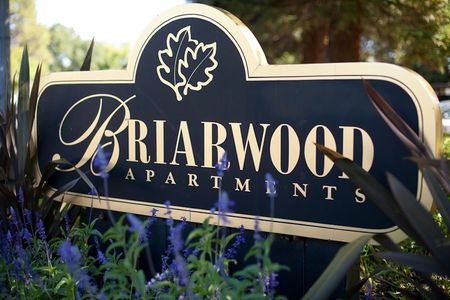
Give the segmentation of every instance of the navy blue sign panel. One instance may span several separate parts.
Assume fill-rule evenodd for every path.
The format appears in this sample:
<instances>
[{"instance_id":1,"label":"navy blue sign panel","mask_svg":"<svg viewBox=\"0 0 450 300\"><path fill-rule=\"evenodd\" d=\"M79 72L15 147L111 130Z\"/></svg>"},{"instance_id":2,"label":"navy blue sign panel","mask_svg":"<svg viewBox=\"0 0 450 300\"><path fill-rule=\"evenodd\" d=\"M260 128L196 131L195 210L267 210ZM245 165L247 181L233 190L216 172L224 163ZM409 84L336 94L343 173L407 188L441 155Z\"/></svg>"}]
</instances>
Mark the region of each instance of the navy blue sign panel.
<instances>
[{"instance_id":1,"label":"navy blue sign panel","mask_svg":"<svg viewBox=\"0 0 450 300\"><path fill-rule=\"evenodd\" d=\"M411 72L392 65L366 63L274 66L266 63L262 50L247 28L225 13L203 5L187 5L178 7L159 17L146 30L130 58L127 70L51 74L42 84L36 118L39 170L50 160L62 158L69 160L74 167L61 167L48 183L56 188L78 176L75 168L87 173L96 186L101 200L90 195L90 188L79 183L64 199L79 204L149 215L153 207L159 209L158 216L164 217L164 203L169 200L177 217L185 217L192 222L202 222L211 212L220 194L225 191L234 203L229 226L243 225L252 229L254 217L259 215L261 228L275 232L326 239L347 241L365 233L389 233L399 237L399 231L333 163L317 150L315 144L323 144L354 160L384 183L384 172L389 171L402 180L428 208L431 204L423 180L414 165L407 160L408 152L383 121L371 103L363 86L362 79L368 80L424 139L435 149L440 128L437 121L437 109L434 97L423 80ZM94 163L101 147L106 156L109 192L107 196L98 166ZM225 152L227 160L223 174L215 168ZM270 202L270 191L274 186L277 194L273 211Z\"/></svg>"}]
</instances>

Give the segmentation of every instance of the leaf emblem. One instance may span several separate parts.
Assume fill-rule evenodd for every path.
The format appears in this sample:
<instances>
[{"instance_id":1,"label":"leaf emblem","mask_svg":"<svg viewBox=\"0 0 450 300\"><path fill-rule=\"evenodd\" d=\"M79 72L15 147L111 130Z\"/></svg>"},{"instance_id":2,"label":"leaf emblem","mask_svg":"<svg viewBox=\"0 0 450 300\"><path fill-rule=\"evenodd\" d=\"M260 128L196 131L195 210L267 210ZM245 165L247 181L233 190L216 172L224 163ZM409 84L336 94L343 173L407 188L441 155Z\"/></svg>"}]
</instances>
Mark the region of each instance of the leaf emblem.
<instances>
[{"instance_id":1,"label":"leaf emblem","mask_svg":"<svg viewBox=\"0 0 450 300\"><path fill-rule=\"evenodd\" d=\"M191 90L199 91L203 87L209 84L213 78L212 71L217 67L218 63L215 58L216 50L216 43L207 44L199 43L194 50L187 48L184 58L180 63L178 73L184 83L183 95L187 95L188 91Z\"/></svg>"},{"instance_id":2,"label":"leaf emblem","mask_svg":"<svg viewBox=\"0 0 450 300\"><path fill-rule=\"evenodd\" d=\"M181 101L183 97L187 95L190 90L198 91L210 83L213 78L212 71L219 65L215 58L216 52L216 43L207 44L201 43L191 37L191 30L190 26L186 26L178 31L176 35L170 33L167 37L166 44L167 48L163 50L158 51L158 56L160 64L157 68L157 74L162 83L170 87L175 93L177 100Z\"/></svg>"},{"instance_id":3,"label":"leaf emblem","mask_svg":"<svg viewBox=\"0 0 450 300\"><path fill-rule=\"evenodd\" d=\"M195 48L199 41L192 39L191 35L190 26L187 26L183 28L175 35L171 33L167 37L166 44L167 48L163 50L158 51L158 57L161 64L157 68L157 74L162 83L172 88L176 95L177 100L182 100L182 96L179 91L179 88L185 85L182 78L179 75L178 71L180 62L185 54L187 49Z\"/></svg>"}]
</instances>

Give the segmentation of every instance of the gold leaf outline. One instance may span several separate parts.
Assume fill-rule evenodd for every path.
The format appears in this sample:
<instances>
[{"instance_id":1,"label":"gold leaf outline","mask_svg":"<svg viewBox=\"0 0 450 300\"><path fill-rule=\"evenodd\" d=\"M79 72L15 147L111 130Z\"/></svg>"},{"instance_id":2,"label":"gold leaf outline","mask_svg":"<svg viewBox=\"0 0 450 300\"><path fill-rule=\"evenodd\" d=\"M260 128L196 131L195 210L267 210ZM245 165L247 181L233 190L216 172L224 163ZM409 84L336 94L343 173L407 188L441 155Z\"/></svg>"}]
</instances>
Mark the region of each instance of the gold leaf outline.
<instances>
[{"instance_id":1,"label":"gold leaf outline","mask_svg":"<svg viewBox=\"0 0 450 300\"><path fill-rule=\"evenodd\" d=\"M198 41L191 38L191 32L190 30L191 26L186 26L177 32L176 37L172 32L167 36L166 43L167 48L163 50L159 50L158 53L159 62L162 64L157 67L157 74L161 82L166 85L170 87L175 92L177 100L180 101L182 100L182 96L179 91L179 87L185 86L185 77L181 82L176 82L175 76L177 73L176 67L179 70L180 61L183 59L179 52L180 48L179 46L176 53L173 52L169 42L174 41L175 43L179 43L181 38L180 47L187 35L187 41L194 42L197 46ZM166 54L173 59L175 53L174 64L174 66L170 67L165 63L162 57L163 54ZM161 73L163 70L166 74L170 74L172 70L174 75L174 79L173 83L164 79ZM188 46L186 50L191 49ZM176 66L178 61L178 68Z\"/></svg>"}]
</instances>

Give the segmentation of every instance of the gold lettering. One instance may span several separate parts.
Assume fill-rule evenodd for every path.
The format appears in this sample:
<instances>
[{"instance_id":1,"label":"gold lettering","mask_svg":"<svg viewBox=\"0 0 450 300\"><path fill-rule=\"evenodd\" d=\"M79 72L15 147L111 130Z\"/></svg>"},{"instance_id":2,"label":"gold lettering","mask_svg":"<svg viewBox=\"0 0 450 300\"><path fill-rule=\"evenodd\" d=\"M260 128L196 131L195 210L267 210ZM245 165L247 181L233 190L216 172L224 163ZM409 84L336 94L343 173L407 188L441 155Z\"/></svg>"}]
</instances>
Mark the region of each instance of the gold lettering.
<instances>
[{"instance_id":1,"label":"gold lettering","mask_svg":"<svg viewBox=\"0 0 450 300\"><path fill-rule=\"evenodd\" d=\"M197 176L196 174L192 174L188 173L188 186L194 186L198 187L200 185L197 182Z\"/></svg>"},{"instance_id":2,"label":"gold lettering","mask_svg":"<svg viewBox=\"0 0 450 300\"><path fill-rule=\"evenodd\" d=\"M357 188L355 191L355 201L358 203L364 203L366 200L366 195L363 193L362 192L360 188Z\"/></svg>"},{"instance_id":3,"label":"gold lettering","mask_svg":"<svg viewBox=\"0 0 450 300\"><path fill-rule=\"evenodd\" d=\"M156 141L156 157L155 164L166 164L165 160L164 149L164 126L165 120L154 120L154 123L156 123L155 135Z\"/></svg>"},{"instance_id":4,"label":"gold lettering","mask_svg":"<svg viewBox=\"0 0 450 300\"><path fill-rule=\"evenodd\" d=\"M177 140L176 143L175 150L172 162L169 164L174 165L179 165L176 160L178 154L184 154L186 158L187 164L185 165L190 166L197 166L195 162L193 150L191 141L189 131L188 125L186 121L181 121L180 123ZM184 147L184 150L179 150L179 147L180 137L182 138Z\"/></svg>"},{"instance_id":5,"label":"gold lettering","mask_svg":"<svg viewBox=\"0 0 450 300\"><path fill-rule=\"evenodd\" d=\"M173 176L171 172L169 172L168 176L165 182L165 184L169 184L176 185L176 183Z\"/></svg>"},{"instance_id":6,"label":"gold lettering","mask_svg":"<svg viewBox=\"0 0 450 300\"><path fill-rule=\"evenodd\" d=\"M286 124L280 124L275 130L272 136L270 143L270 154L272 162L279 173L283 174L287 174L291 173L297 164L299 160L300 156L300 143L297 135L294 129L290 125ZM286 127L288 131L288 166L286 171L282 171L281 160L282 153L281 148L281 131L283 127Z\"/></svg>"},{"instance_id":7,"label":"gold lettering","mask_svg":"<svg viewBox=\"0 0 450 300\"><path fill-rule=\"evenodd\" d=\"M325 199L328 200L334 200L333 194L334 193L332 192L337 190L337 187L335 186L328 186L324 185L322 189L325 190L326 188L327 195Z\"/></svg>"},{"instance_id":8,"label":"gold lettering","mask_svg":"<svg viewBox=\"0 0 450 300\"><path fill-rule=\"evenodd\" d=\"M307 196L307 190L308 184L303 184L303 187L302 187L297 183L293 183L294 191L293 197L299 197L299 194L296 192L299 192L305 199Z\"/></svg>"},{"instance_id":9,"label":"gold lettering","mask_svg":"<svg viewBox=\"0 0 450 300\"><path fill-rule=\"evenodd\" d=\"M127 174L125 178L127 180L135 180L135 178L133 172L131 168L129 168Z\"/></svg>"},{"instance_id":10,"label":"gold lettering","mask_svg":"<svg viewBox=\"0 0 450 300\"><path fill-rule=\"evenodd\" d=\"M151 182L151 179L155 176L155 172L152 170L146 170L146 180L147 182Z\"/></svg>"},{"instance_id":11,"label":"gold lettering","mask_svg":"<svg viewBox=\"0 0 450 300\"><path fill-rule=\"evenodd\" d=\"M213 188L215 189L219 189L221 184L222 177L220 176L211 175L210 178L214 180L214 183Z\"/></svg>"},{"instance_id":12,"label":"gold lettering","mask_svg":"<svg viewBox=\"0 0 450 300\"><path fill-rule=\"evenodd\" d=\"M258 124L263 128L263 132L259 144L256 137L252 123L249 124L248 132L244 146L241 128L242 123L229 123L231 126L237 156L240 170L243 170L245 162L246 154L248 147L250 147L250 152L252 156L255 169L257 172L259 169L259 167L267 128L271 124Z\"/></svg>"},{"instance_id":13,"label":"gold lettering","mask_svg":"<svg viewBox=\"0 0 450 300\"><path fill-rule=\"evenodd\" d=\"M225 128L222 124L215 122L202 122L204 129L204 163L202 167L207 168L214 168L213 161L212 163L213 157L213 148L217 149L216 150L217 160L219 160L223 155L225 151L222 147L218 146L226 140L227 133ZM212 142L213 128L214 125L217 129L217 142Z\"/></svg>"},{"instance_id":14,"label":"gold lettering","mask_svg":"<svg viewBox=\"0 0 450 300\"><path fill-rule=\"evenodd\" d=\"M325 177L329 173L333 166L333 162L329 158L324 155L324 164L323 172L319 173L317 169L317 147L314 145L317 141L317 129L322 128L324 132L324 145L329 148L336 151L336 143L334 138L330 130L326 126L322 125L318 125L312 128L307 137L305 143L305 157L307 165L310 171L317 177Z\"/></svg>"},{"instance_id":15,"label":"gold lettering","mask_svg":"<svg viewBox=\"0 0 450 300\"><path fill-rule=\"evenodd\" d=\"M104 172L109 172L115 166L118 161L120 152L120 146L116 136L128 127L128 121L130 118L130 112L127 103L137 96L134 95L125 100L123 100L111 94L94 94L81 99L74 104L68 109L60 123L59 130L59 138L61 143L66 146L70 146L77 145L91 138L84 152L81 156L82 158L72 167L65 169L58 167L59 171L69 172L82 167L91 159L90 167L92 174L99 176L100 174L94 171L93 162L98 150L100 144L103 137L112 138L112 140L101 145L102 149L108 146L112 147L110 158ZM64 138L64 126L66 119L70 116L78 114L85 108L87 102L93 102L98 101L98 107L96 115L89 126L79 137L69 141ZM117 106L104 121L100 124L100 118L102 114L103 103L106 99L118 102ZM112 119L123 108L123 118L115 130L108 128ZM61 158L60 153L56 153L52 157L53 161Z\"/></svg>"},{"instance_id":16,"label":"gold lettering","mask_svg":"<svg viewBox=\"0 0 450 300\"><path fill-rule=\"evenodd\" d=\"M236 182L236 186L235 191L240 191L244 190L246 192L250 192L249 183L250 183L250 179L245 179L244 183L243 184L239 178L235 178Z\"/></svg>"},{"instance_id":17,"label":"gold lettering","mask_svg":"<svg viewBox=\"0 0 450 300\"><path fill-rule=\"evenodd\" d=\"M147 148L144 142L141 141L147 136L148 129L146 125L143 121L130 119L128 122L128 144L129 148L128 159L125 161L135 162L139 162L136 158L136 144L140 145L139 146L140 158L140 162L145 163L149 163L151 158L147 154ZM136 124L138 124L139 130L139 136L140 137L136 138Z\"/></svg>"},{"instance_id":18,"label":"gold lettering","mask_svg":"<svg viewBox=\"0 0 450 300\"><path fill-rule=\"evenodd\" d=\"M374 145L372 140L367 132L361 128L349 126L339 126L343 131L343 156L352 160L354 159L354 141L355 131L359 131L361 133L362 143L362 163L361 165L364 170L369 171L373 163L374 155ZM343 172L339 178L348 179L349 177Z\"/></svg>"}]
</instances>

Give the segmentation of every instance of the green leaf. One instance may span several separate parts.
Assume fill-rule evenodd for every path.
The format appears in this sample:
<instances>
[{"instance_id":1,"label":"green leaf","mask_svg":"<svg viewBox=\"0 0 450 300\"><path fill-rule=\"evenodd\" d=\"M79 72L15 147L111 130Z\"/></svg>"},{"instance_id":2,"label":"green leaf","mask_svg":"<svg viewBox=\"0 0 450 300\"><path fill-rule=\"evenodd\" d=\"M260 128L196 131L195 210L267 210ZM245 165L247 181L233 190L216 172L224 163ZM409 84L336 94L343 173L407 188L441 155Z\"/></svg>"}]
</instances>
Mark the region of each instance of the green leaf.
<instances>
[{"instance_id":1,"label":"green leaf","mask_svg":"<svg viewBox=\"0 0 450 300\"><path fill-rule=\"evenodd\" d=\"M370 200L392 221L396 224L407 234L416 241L421 241L420 236L416 234L414 230L402 213L399 207L391 193L373 177L366 171L352 161L344 157L340 154L322 145L316 144L316 147L334 162L342 171L348 175L350 179L354 182L356 186L360 187Z\"/></svg>"},{"instance_id":2,"label":"green leaf","mask_svg":"<svg viewBox=\"0 0 450 300\"><path fill-rule=\"evenodd\" d=\"M438 210L441 215L444 222L448 229L450 229L450 201L433 175L429 169L426 168L421 171L424 177L432 194L434 202Z\"/></svg>"},{"instance_id":3,"label":"green leaf","mask_svg":"<svg viewBox=\"0 0 450 300\"><path fill-rule=\"evenodd\" d=\"M315 299L328 299L342 280L346 274L348 269L353 265L358 258L363 248L373 236L362 236L354 241L346 245L339 250L334 258L319 278L303 297L302 300Z\"/></svg>"},{"instance_id":4,"label":"green leaf","mask_svg":"<svg viewBox=\"0 0 450 300\"><path fill-rule=\"evenodd\" d=\"M425 273L429 275L434 274L445 276L450 276L449 270L444 269L441 263L437 261L434 257L430 256L425 256L408 253L402 252L382 252L380 253L376 253L375 255L381 258L390 260L400 264L408 266L417 271Z\"/></svg>"},{"instance_id":5,"label":"green leaf","mask_svg":"<svg viewBox=\"0 0 450 300\"><path fill-rule=\"evenodd\" d=\"M386 249L390 251L401 251L401 249L388 235L384 234L378 234L376 235L372 238Z\"/></svg>"},{"instance_id":6,"label":"green leaf","mask_svg":"<svg viewBox=\"0 0 450 300\"><path fill-rule=\"evenodd\" d=\"M75 178L77 179L72 180L69 182L65 184L61 187L54 193L52 195L50 198L50 200L52 200L56 198L61 195L70 190L79 182L80 178Z\"/></svg>"},{"instance_id":7,"label":"green leaf","mask_svg":"<svg viewBox=\"0 0 450 300\"><path fill-rule=\"evenodd\" d=\"M25 172L25 168L27 157L28 147L28 143L30 135L29 102L29 85L30 79L29 70L28 51L25 45L23 52L19 75L19 85L17 109L17 129L16 136L17 158L17 174L18 178L23 179Z\"/></svg>"},{"instance_id":8,"label":"green leaf","mask_svg":"<svg viewBox=\"0 0 450 300\"><path fill-rule=\"evenodd\" d=\"M364 80L363 81L364 86L373 104L382 117L390 128L405 145L411 152L418 156L422 156L430 158L434 156L431 153L415 132L376 90L368 81Z\"/></svg>"},{"instance_id":9,"label":"green leaf","mask_svg":"<svg viewBox=\"0 0 450 300\"><path fill-rule=\"evenodd\" d=\"M445 239L440 230L440 229L432 217L416 199L414 195L396 178L391 173L387 173L387 179L390 187L394 195L394 198L398 204L403 213L403 214L409 223L420 238L420 241L423 241L425 247L430 251L434 253L437 245Z\"/></svg>"},{"instance_id":10,"label":"green leaf","mask_svg":"<svg viewBox=\"0 0 450 300\"><path fill-rule=\"evenodd\" d=\"M94 39L92 39L92 40L89 47L82 65L80 69L80 71L89 71L91 66L92 55L94 46Z\"/></svg>"}]
</instances>

